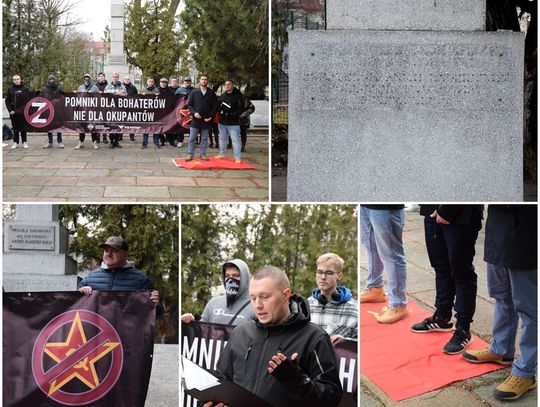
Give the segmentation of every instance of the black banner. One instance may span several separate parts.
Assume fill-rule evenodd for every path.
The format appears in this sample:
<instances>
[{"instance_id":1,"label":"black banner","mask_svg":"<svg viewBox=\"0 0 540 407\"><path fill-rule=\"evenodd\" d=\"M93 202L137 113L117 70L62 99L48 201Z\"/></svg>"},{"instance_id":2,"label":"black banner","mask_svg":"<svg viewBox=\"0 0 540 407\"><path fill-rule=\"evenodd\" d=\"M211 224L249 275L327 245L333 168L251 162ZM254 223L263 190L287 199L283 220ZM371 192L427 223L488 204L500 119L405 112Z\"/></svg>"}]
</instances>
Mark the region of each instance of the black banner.
<instances>
[{"instance_id":1,"label":"black banner","mask_svg":"<svg viewBox=\"0 0 540 407\"><path fill-rule=\"evenodd\" d=\"M198 322L192 322L188 324L182 323L181 333L182 355L202 367L209 370L215 370L221 352L225 346L235 326L231 325L214 324ZM334 345L334 349L336 353L336 362L342 387L344 392L340 404L341 407L350 407L358 405L354 399L353 394L356 390L358 382L357 342L348 340L338 340ZM193 407L197 406L197 401L190 396L184 393L183 398L183 407Z\"/></svg>"},{"instance_id":2,"label":"black banner","mask_svg":"<svg viewBox=\"0 0 540 407\"><path fill-rule=\"evenodd\" d=\"M33 132L46 132L54 130L65 132L96 133L138 133L175 134L180 132L182 127L189 128L191 121L191 116L187 107L187 100L182 96L141 95L121 96L115 94L85 93L67 93L53 97L49 94L33 93L29 99L21 103L22 107L16 110L16 115L12 119L16 128Z\"/></svg>"},{"instance_id":3,"label":"black banner","mask_svg":"<svg viewBox=\"0 0 540 407\"><path fill-rule=\"evenodd\" d=\"M42 293L3 293L3 405L10 407L45 406L144 406L151 372L155 318L155 304L150 301L147 292L94 292L88 298L78 292Z\"/></svg>"}]
</instances>

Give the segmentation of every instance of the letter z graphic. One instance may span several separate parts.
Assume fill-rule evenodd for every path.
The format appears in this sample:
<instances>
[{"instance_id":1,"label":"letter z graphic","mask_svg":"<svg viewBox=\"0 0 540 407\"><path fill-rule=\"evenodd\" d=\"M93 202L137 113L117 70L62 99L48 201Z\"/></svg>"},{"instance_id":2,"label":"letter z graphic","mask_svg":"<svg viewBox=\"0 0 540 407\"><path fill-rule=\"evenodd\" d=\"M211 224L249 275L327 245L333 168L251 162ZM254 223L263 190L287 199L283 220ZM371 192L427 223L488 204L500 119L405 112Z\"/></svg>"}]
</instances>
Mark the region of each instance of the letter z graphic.
<instances>
[{"instance_id":1,"label":"letter z graphic","mask_svg":"<svg viewBox=\"0 0 540 407\"><path fill-rule=\"evenodd\" d=\"M36 128L40 128L45 127L51 123L54 117L54 108L52 104L49 100L39 97L37 97L29 101L26 105L24 111L24 115L27 123ZM48 111L48 117L46 116Z\"/></svg>"}]
</instances>

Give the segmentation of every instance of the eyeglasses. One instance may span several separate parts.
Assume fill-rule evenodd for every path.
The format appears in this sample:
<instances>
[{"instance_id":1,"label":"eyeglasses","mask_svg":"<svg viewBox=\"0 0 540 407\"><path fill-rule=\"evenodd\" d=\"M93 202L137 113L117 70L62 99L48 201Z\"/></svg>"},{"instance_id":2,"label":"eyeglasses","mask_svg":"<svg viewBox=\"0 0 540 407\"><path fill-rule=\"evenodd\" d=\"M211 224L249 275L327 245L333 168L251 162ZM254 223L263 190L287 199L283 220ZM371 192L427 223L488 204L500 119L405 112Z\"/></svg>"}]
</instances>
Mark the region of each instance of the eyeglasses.
<instances>
[{"instance_id":1,"label":"eyeglasses","mask_svg":"<svg viewBox=\"0 0 540 407\"><path fill-rule=\"evenodd\" d=\"M332 272L334 271L329 271L317 270L316 273L319 276L332 277L332 276L337 273Z\"/></svg>"}]
</instances>

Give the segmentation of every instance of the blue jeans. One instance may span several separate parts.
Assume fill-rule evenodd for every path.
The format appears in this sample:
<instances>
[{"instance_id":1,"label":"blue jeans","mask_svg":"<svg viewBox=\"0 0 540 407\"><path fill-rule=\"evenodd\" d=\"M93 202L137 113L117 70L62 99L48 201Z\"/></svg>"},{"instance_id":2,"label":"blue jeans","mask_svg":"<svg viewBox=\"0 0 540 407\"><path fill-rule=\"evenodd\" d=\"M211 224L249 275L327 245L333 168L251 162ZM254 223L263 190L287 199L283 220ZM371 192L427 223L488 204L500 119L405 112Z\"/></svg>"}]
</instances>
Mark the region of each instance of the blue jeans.
<instances>
[{"instance_id":1,"label":"blue jeans","mask_svg":"<svg viewBox=\"0 0 540 407\"><path fill-rule=\"evenodd\" d=\"M475 253L475 244L481 225L481 221L470 225L446 225L438 224L434 218L426 216L424 220L426 246L430 262L435 271L435 280L436 292L435 307L442 318L451 319L453 307L456 312L457 326L468 331L475 311L477 287L477 276L473 264L473 260Z\"/></svg>"},{"instance_id":2,"label":"blue jeans","mask_svg":"<svg viewBox=\"0 0 540 407\"><path fill-rule=\"evenodd\" d=\"M206 152L208 143L208 139L209 129L201 129L190 127L190 133L188 147L188 155L193 156L195 152L195 144L199 130L201 135L200 146L200 156L206 156Z\"/></svg>"},{"instance_id":3,"label":"blue jeans","mask_svg":"<svg viewBox=\"0 0 540 407\"><path fill-rule=\"evenodd\" d=\"M513 358L515 351L515 341L520 317L522 321L522 331L520 339L521 356L512 363L512 374L529 379L535 376L537 365L537 270L519 270L493 265L487 262L487 275L489 296L496 299L493 326L493 341L489 348L491 352L504 357Z\"/></svg>"},{"instance_id":4,"label":"blue jeans","mask_svg":"<svg viewBox=\"0 0 540 407\"><path fill-rule=\"evenodd\" d=\"M241 155L241 148L240 125L226 125L221 123L217 126L219 127L220 141L220 154L224 154L227 148L228 140L228 135L230 135L232 141L233 149L233 158L239 159Z\"/></svg>"},{"instance_id":5,"label":"blue jeans","mask_svg":"<svg viewBox=\"0 0 540 407\"><path fill-rule=\"evenodd\" d=\"M48 142L49 144L53 144L53 134L52 132L48 132ZM62 143L62 134L61 132L57 132L57 143L60 144Z\"/></svg>"},{"instance_id":6,"label":"blue jeans","mask_svg":"<svg viewBox=\"0 0 540 407\"><path fill-rule=\"evenodd\" d=\"M361 240L365 247L368 272L366 284L367 288L383 286L383 270L385 270L388 283L389 307L395 307L407 304L406 289L406 282L407 270L402 238L405 216L404 209L388 210L371 209L360 206L360 212Z\"/></svg>"},{"instance_id":7,"label":"blue jeans","mask_svg":"<svg viewBox=\"0 0 540 407\"><path fill-rule=\"evenodd\" d=\"M159 134L153 134L153 143L156 147L157 146L160 144L159 139ZM143 139L142 143L143 145L147 145L148 143L149 135L147 134L143 134Z\"/></svg>"}]
</instances>

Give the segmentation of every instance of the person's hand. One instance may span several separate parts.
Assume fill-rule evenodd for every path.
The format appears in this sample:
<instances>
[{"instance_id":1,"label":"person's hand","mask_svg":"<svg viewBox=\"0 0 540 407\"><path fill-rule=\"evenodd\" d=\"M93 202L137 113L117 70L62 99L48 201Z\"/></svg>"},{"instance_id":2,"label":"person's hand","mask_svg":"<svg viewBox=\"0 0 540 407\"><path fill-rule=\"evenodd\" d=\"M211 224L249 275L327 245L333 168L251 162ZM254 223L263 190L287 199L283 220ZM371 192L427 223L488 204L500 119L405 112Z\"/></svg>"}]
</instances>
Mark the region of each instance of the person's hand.
<instances>
[{"instance_id":1,"label":"person's hand","mask_svg":"<svg viewBox=\"0 0 540 407\"><path fill-rule=\"evenodd\" d=\"M199 114L197 111L194 115L195 118L200 119L202 118L200 114Z\"/></svg>"},{"instance_id":2,"label":"person's hand","mask_svg":"<svg viewBox=\"0 0 540 407\"><path fill-rule=\"evenodd\" d=\"M207 117L209 118L205 118L204 121L207 122L211 121L212 119L212 117Z\"/></svg>"},{"instance_id":3,"label":"person's hand","mask_svg":"<svg viewBox=\"0 0 540 407\"><path fill-rule=\"evenodd\" d=\"M79 289L79 292L86 296L90 296L92 293L92 287L88 286L84 286Z\"/></svg>"},{"instance_id":4,"label":"person's hand","mask_svg":"<svg viewBox=\"0 0 540 407\"><path fill-rule=\"evenodd\" d=\"M181 316L181 322L185 323L189 323L195 320L195 319L194 315L190 313L186 313Z\"/></svg>"},{"instance_id":5,"label":"person's hand","mask_svg":"<svg viewBox=\"0 0 540 407\"><path fill-rule=\"evenodd\" d=\"M274 370L284 362L288 359L287 358L284 354L280 353L278 353L272 357L268 364L269 364L268 371L270 374L274 372ZM291 357L290 361L294 361L298 358L298 353L294 353Z\"/></svg>"},{"instance_id":6,"label":"person's hand","mask_svg":"<svg viewBox=\"0 0 540 407\"><path fill-rule=\"evenodd\" d=\"M155 303L159 303L159 291L155 290L153 290L150 295L150 300Z\"/></svg>"},{"instance_id":7,"label":"person's hand","mask_svg":"<svg viewBox=\"0 0 540 407\"><path fill-rule=\"evenodd\" d=\"M211 401L204 403L203 407L229 407L222 402L218 402L220 403L214 405L212 401Z\"/></svg>"},{"instance_id":8,"label":"person's hand","mask_svg":"<svg viewBox=\"0 0 540 407\"><path fill-rule=\"evenodd\" d=\"M331 343L335 343L336 341L340 339L344 339L345 338L341 335L334 335L330 337Z\"/></svg>"},{"instance_id":9,"label":"person's hand","mask_svg":"<svg viewBox=\"0 0 540 407\"><path fill-rule=\"evenodd\" d=\"M440 216L437 212L438 211L434 211L430 216L431 218L435 218L436 222L437 223L446 225L450 224L450 222Z\"/></svg>"}]
</instances>

